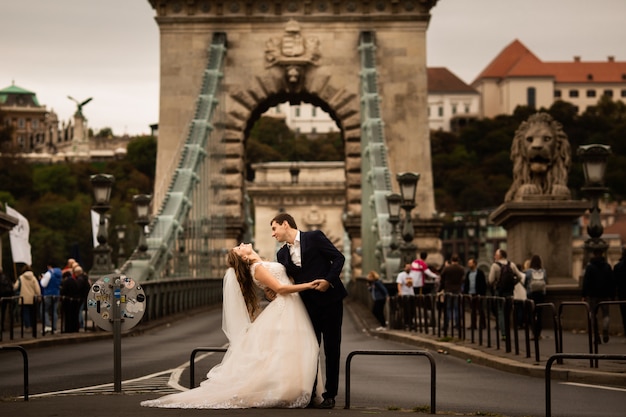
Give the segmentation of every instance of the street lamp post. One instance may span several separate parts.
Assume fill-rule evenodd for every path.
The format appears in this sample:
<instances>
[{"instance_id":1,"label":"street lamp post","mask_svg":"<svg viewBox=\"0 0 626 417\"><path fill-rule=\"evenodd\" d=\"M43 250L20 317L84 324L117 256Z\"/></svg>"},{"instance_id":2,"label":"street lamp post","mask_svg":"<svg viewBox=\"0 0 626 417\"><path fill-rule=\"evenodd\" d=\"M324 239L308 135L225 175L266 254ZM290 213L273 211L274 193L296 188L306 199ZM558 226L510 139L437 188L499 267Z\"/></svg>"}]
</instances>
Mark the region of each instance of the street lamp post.
<instances>
[{"instance_id":1,"label":"street lamp post","mask_svg":"<svg viewBox=\"0 0 626 417\"><path fill-rule=\"evenodd\" d=\"M584 243L585 251L585 255L587 259L590 253L597 249L605 252L609 245L602 239L603 227L600 216L599 198L609 190L604 185L607 161L612 152L610 146L599 144L591 144L589 145L579 146L577 153L582 160L585 179L585 186L580 189L590 197L592 204L590 210L590 216L587 230L589 237Z\"/></svg>"},{"instance_id":2,"label":"street lamp post","mask_svg":"<svg viewBox=\"0 0 626 417\"><path fill-rule=\"evenodd\" d=\"M178 263L176 271L179 275L184 276L188 274L189 270L189 256L186 252L187 244L187 229L181 226L179 229L177 240L178 238L178 257L177 261Z\"/></svg>"},{"instance_id":3,"label":"street lamp post","mask_svg":"<svg viewBox=\"0 0 626 417\"><path fill-rule=\"evenodd\" d=\"M386 196L387 205L389 216L388 220L392 227L391 240L390 245L391 253L399 255L397 250L399 246L398 247L397 234L397 227L400 221L400 213L402 197L398 193L393 193Z\"/></svg>"},{"instance_id":4,"label":"street lamp post","mask_svg":"<svg viewBox=\"0 0 626 417\"><path fill-rule=\"evenodd\" d=\"M203 240L202 257L202 268L206 271L210 271L210 257L209 244L210 224L208 218L204 217L201 221L201 232Z\"/></svg>"},{"instance_id":5,"label":"street lamp post","mask_svg":"<svg viewBox=\"0 0 626 417\"><path fill-rule=\"evenodd\" d=\"M489 259L487 253L487 232L488 234L487 225L487 215L483 213L479 215L478 224L478 240L479 248L477 257L477 261L478 265L486 264L487 266L489 263Z\"/></svg>"},{"instance_id":6,"label":"street lamp post","mask_svg":"<svg viewBox=\"0 0 626 417\"><path fill-rule=\"evenodd\" d=\"M147 256L146 252L148 248L146 237L146 227L150 222L149 211L152 195L140 194L133 196L133 203L135 207L137 217L135 221L140 227L140 231L139 242L137 247L139 260Z\"/></svg>"},{"instance_id":7,"label":"street lamp post","mask_svg":"<svg viewBox=\"0 0 626 417\"><path fill-rule=\"evenodd\" d=\"M117 267L120 268L120 264L123 259L125 254L124 249L124 244L126 232L126 225L119 225L115 226L118 242Z\"/></svg>"},{"instance_id":8,"label":"street lamp post","mask_svg":"<svg viewBox=\"0 0 626 417\"><path fill-rule=\"evenodd\" d=\"M476 259L478 256L478 252L476 249L477 246L476 241L476 222L472 219L466 222L466 230L468 241L466 248L466 253L465 262L470 258Z\"/></svg>"},{"instance_id":9,"label":"street lamp post","mask_svg":"<svg viewBox=\"0 0 626 417\"><path fill-rule=\"evenodd\" d=\"M391 278L400 270L404 267L400 263L401 259L398 242L398 225L400 221L400 214L402 198L400 194L393 193L386 195L386 199L389 217L388 218L388 222L392 225L391 240L389 246L390 250L386 258L386 263L385 274Z\"/></svg>"},{"instance_id":10,"label":"street lamp post","mask_svg":"<svg viewBox=\"0 0 626 417\"><path fill-rule=\"evenodd\" d=\"M413 241L414 237L414 228L411 215L411 210L416 207L415 200L417 184L420 178L420 174L409 172L397 174L396 178L400 187L402 201L400 205L405 213L402 230L402 235L403 241L400 246L400 250L402 254L402 259L401 266L407 263L411 263L416 257L417 247Z\"/></svg>"},{"instance_id":11,"label":"street lamp post","mask_svg":"<svg viewBox=\"0 0 626 417\"><path fill-rule=\"evenodd\" d=\"M91 279L96 280L101 276L111 273L114 268L111 259L111 247L107 244L108 236L105 214L110 208L109 202L114 181L114 176L106 174L98 174L90 176L90 181L92 185L95 204L91 207L99 216L97 239L98 245L93 249L94 257L93 265L89 274Z\"/></svg>"},{"instance_id":12,"label":"street lamp post","mask_svg":"<svg viewBox=\"0 0 626 417\"><path fill-rule=\"evenodd\" d=\"M411 217L411 210L416 206L415 201L416 189L419 178L419 174L407 172L409 173L400 173L396 177L400 187L401 194L393 193L386 195L387 208L389 216L388 221L392 226L391 240L389 246L390 250L385 259L385 266L381 268L386 275L391 276L403 270L405 264L410 263L416 258L417 246L413 243L414 235L414 229ZM402 222L401 230L402 242L398 244L398 225ZM405 211L404 219L402 220L400 214L401 210Z\"/></svg>"}]
</instances>

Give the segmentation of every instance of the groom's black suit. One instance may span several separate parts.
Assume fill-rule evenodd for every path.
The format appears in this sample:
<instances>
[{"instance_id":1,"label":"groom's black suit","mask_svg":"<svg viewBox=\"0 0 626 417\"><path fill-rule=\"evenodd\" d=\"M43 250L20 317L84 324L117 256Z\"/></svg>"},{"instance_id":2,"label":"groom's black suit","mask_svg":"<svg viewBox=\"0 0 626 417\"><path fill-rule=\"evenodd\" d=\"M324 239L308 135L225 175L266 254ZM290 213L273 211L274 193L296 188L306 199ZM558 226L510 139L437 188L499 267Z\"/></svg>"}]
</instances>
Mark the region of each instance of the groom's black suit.
<instances>
[{"instance_id":1,"label":"groom's black suit","mask_svg":"<svg viewBox=\"0 0 626 417\"><path fill-rule=\"evenodd\" d=\"M283 245L277 253L277 260L285 266L288 275L294 279L295 283L309 282L321 278L327 280L331 286L325 293L315 290L308 290L300 292L301 297L310 317L319 342L323 341L326 360L326 380L324 398L333 398L337 395L340 363L341 328L343 312L342 300L348 294L340 278L340 274L345 260L343 255L320 230L305 232L300 231L301 267L296 266L292 261L288 245Z\"/></svg>"}]
</instances>

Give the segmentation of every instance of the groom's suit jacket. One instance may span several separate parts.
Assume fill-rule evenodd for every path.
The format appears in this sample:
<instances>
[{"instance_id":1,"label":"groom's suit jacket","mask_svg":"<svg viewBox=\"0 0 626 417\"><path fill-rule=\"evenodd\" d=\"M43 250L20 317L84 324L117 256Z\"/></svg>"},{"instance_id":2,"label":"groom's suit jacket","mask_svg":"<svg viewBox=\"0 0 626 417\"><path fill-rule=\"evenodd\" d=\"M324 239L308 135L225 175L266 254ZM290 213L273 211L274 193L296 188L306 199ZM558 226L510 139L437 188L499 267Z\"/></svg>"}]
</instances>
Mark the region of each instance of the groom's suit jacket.
<instances>
[{"instance_id":1,"label":"groom's suit jacket","mask_svg":"<svg viewBox=\"0 0 626 417\"><path fill-rule=\"evenodd\" d=\"M283 245L277 253L277 261L284 265L289 276L297 283L309 282L319 278L327 280L332 286L325 292L314 290L308 290L300 292L301 297L310 315L314 316L318 311L331 302L340 301L348 294L340 278L340 274L345 260L343 255L320 230L304 232L300 231L301 267L296 266L292 261L287 244Z\"/></svg>"}]
</instances>

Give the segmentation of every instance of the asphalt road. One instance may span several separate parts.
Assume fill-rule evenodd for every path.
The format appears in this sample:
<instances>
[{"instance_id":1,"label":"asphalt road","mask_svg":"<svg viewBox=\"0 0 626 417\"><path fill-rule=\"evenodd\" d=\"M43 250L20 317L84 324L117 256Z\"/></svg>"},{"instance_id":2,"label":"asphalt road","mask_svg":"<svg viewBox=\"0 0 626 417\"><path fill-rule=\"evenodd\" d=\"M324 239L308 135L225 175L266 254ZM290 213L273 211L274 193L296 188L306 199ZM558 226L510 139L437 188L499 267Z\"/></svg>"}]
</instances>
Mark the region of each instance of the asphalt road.
<instances>
[{"instance_id":1,"label":"asphalt road","mask_svg":"<svg viewBox=\"0 0 626 417\"><path fill-rule=\"evenodd\" d=\"M199 346L223 347L226 341L221 331L221 309L212 309L122 340L122 396L113 396L113 342L109 339L29 349L30 405L10 401L21 394L21 361L5 351L0 357L0 397L0 414L9 416L14 412L24 415L101 415L96 413L84 414L84 407L75 407L76 414L60 408L84 402L87 394L95 401L123 401L125 413L140 415L160 415L163 410L153 410L155 414L149 414L137 404L143 399L156 397L189 385L189 359L191 351ZM545 415L545 385L543 379L514 374L476 365L461 358L429 351L435 362L436 387L436 410L444 415L498 415L515 417ZM427 356L357 356L352 359L350 375L350 409L384 414L397 410L413 410L427 413L431 402L431 368ZM572 417L622 416L626 391L607 387L576 385L552 382L552 415ZM344 361L350 352L364 350L387 351L424 351L414 346L372 336L362 328L362 324L346 307L342 348ZM196 368L197 382L222 356L218 353L201 353ZM331 414L341 413L346 400L344 366L342 370L337 407ZM36 409L47 401L57 401L59 409ZM265 410L247 410L247 414L266 415ZM294 414L312 411L284 411ZM184 415L196 415L191 409ZM170 410L169 415L181 415Z\"/></svg>"}]
</instances>

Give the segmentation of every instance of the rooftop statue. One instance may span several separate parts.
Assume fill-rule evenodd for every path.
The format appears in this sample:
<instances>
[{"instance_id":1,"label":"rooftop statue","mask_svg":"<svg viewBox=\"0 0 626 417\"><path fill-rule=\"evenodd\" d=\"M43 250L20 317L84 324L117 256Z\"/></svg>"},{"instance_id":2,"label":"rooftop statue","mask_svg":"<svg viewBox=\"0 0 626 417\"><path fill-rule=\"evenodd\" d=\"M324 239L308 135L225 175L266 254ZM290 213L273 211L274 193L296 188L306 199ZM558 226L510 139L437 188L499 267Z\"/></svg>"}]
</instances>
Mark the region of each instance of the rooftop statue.
<instances>
[{"instance_id":1,"label":"rooftop statue","mask_svg":"<svg viewBox=\"0 0 626 417\"><path fill-rule=\"evenodd\" d=\"M548 113L540 112L529 117L527 121L522 122L516 131L511 148L511 159L513 163L513 182L505 197L505 202L514 201L522 201L529 195L534 201L544 195L546 199L569 199L571 194L567 184L571 160L570 144L561 124L553 119Z\"/></svg>"},{"instance_id":2,"label":"rooftop statue","mask_svg":"<svg viewBox=\"0 0 626 417\"><path fill-rule=\"evenodd\" d=\"M86 104L92 100L92 98L89 98L81 102L68 95L68 98L76 103L77 107L77 112L76 110L75 116L79 116L83 117L82 109Z\"/></svg>"}]
</instances>

